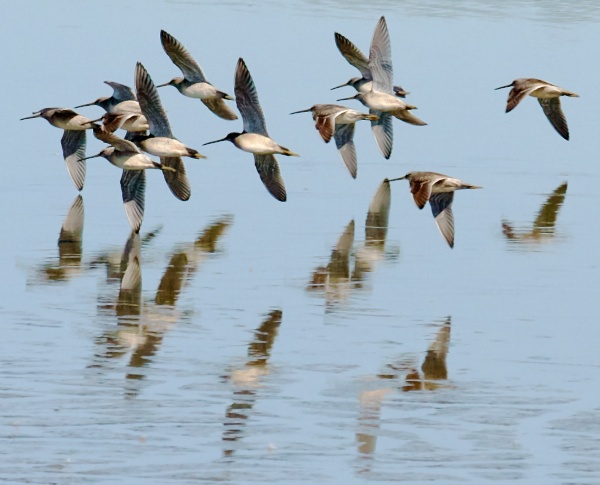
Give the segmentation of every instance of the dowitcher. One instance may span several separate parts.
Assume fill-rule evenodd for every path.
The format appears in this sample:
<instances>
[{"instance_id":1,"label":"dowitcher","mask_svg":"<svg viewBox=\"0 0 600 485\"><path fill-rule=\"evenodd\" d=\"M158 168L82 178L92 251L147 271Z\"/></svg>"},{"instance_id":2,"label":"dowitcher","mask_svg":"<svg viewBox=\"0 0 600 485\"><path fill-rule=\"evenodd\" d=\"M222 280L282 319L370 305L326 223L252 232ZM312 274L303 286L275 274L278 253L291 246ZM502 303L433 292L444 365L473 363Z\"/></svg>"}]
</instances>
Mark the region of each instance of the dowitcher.
<instances>
[{"instance_id":1,"label":"dowitcher","mask_svg":"<svg viewBox=\"0 0 600 485\"><path fill-rule=\"evenodd\" d=\"M353 66L360 71L362 77L354 77L344 84L331 88L332 90L347 86L352 86L357 92L366 93L372 89L372 77L369 68L369 60L358 47L342 35L336 32L335 35L335 41L338 48L343 57ZM393 86L394 95L404 98L409 93L399 86Z\"/></svg>"},{"instance_id":2,"label":"dowitcher","mask_svg":"<svg viewBox=\"0 0 600 485\"><path fill-rule=\"evenodd\" d=\"M176 172L164 171L163 175L174 195L181 200L188 200L191 195L191 186L186 174L185 165L181 158L183 156L194 158L207 158L196 150L188 147L174 137L172 130L155 85L142 63L137 63L135 71L135 83L137 96L143 113L149 124L150 135L132 135L131 140L139 146L142 150L160 157L161 164L174 168Z\"/></svg>"},{"instance_id":3,"label":"dowitcher","mask_svg":"<svg viewBox=\"0 0 600 485\"><path fill-rule=\"evenodd\" d=\"M393 94L392 87L392 79L393 71L392 67L391 44L385 19L382 15L376 26L371 45L368 67L373 80L371 90L364 93L359 92L354 96L337 100L356 99L369 108L371 114L378 115L378 120L371 122L376 142L383 156L387 159L391 156L393 141L393 128L391 115L410 124L422 126L427 124L409 112L416 106L409 105Z\"/></svg>"},{"instance_id":4,"label":"dowitcher","mask_svg":"<svg viewBox=\"0 0 600 485\"><path fill-rule=\"evenodd\" d=\"M122 196L126 214L133 231L139 232L143 218L144 212L146 179L145 174L145 169L160 169L164 172L175 172L174 168L157 163L141 152L135 144L129 140L123 139L105 130L101 125L94 125L94 135L100 140L111 145L95 155L79 159L80 163L91 158L101 157L106 159L112 164L122 169L121 186Z\"/></svg>"},{"instance_id":5,"label":"dowitcher","mask_svg":"<svg viewBox=\"0 0 600 485\"><path fill-rule=\"evenodd\" d=\"M33 113L33 116L21 118L21 120L30 119L40 117L47 120L51 125L64 130L61 142L63 157L66 163L67 169L74 184L79 191L83 190L86 172L86 163L78 161L85 156L86 138L85 130L92 128L92 121L70 109L62 108L45 108Z\"/></svg>"},{"instance_id":6,"label":"dowitcher","mask_svg":"<svg viewBox=\"0 0 600 485\"><path fill-rule=\"evenodd\" d=\"M308 109L294 112L289 114L294 114L306 112L312 112L313 120L316 122L315 126L326 144L334 137L336 145L345 164L353 178L356 178L357 172L357 160L355 146L353 140L356 121L363 120L377 121L377 115L371 114L366 114L343 106L331 104L317 104Z\"/></svg>"},{"instance_id":7,"label":"dowitcher","mask_svg":"<svg viewBox=\"0 0 600 485\"><path fill-rule=\"evenodd\" d=\"M113 88L113 95L109 97L101 97L92 102L75 106L77 108L96 105L102 108L109 113L113 113L118 112L117 106L121 103L131 101L136 101L136 97L132 89L125 85L111 81L103 82ZM130 105L131 103L125 105Z\"/></svg>"},{"instance_id":8,"label":"dowitcher","mask_svg":"<svg viewBox=\"0 0 600 485\"><path fill-rule=\"evenodd\" d=\"M389 182L406 179L410 182L410 189L416 204L421 210L429 200L435 221L441 233L444 237L451 248L454 246L454 221L452 209L452 204L454 195L454 191L464 189L477 189L481 187L465 183L458 179L434 172L409 172L405 176L393 179L389 179Z\"/></svg>"},{"instance_id":9,"label":"dowitcher","mask_svg":"<svg viewBox=\"0 0 600 485\"><path fill-rule=\"evenodd\" d=\"M254 154L255 166L265 187L278 201L286 201L286 192L277 161L273 154L280 154L288 156L298 156L297 154L278 144L269 137L263 112L259 102L256 86L244 61L241 57L237 63L235 78L235 91L236 103L243 120L243 129L242 133L234 132L230 133L224 138L205 143L204 145L225 141L231 141L237 148Z\"/></svg>"},{"instance_id":10,"label":"dowitcher","mask_svg":"<svg viewBox=\"0 0 600 485\"><path fill-rule=\"evenodd\" d=\"M514 80L511 84L496 88L496 90L511 87L508 97L506 109L506 114L512 110L528 95L537 98L548 120L555 129L564 139L569 140L569 132L565 116L561 108L560 100L560 96L578 97L579 95L542 80L530 78L521 78Z\"/></svg>"},{"instance_id":11,"label":"dowitcher","mask_svg":"<svg viewBox=\"0 0 600 485\"><path fill-rule=\"evenodd\" d=\"M157 87L170 85L175 87L180 93L186 96L199 99L214 113L221 118L229 120L233 120L237 119L237 115L228 107L224 100L233 100L231 96L219 90L207 81L202 70L199 65L184 46L175 38L163 30L161 32L161 43L166 53L174 64L181 70L184 77L175 77L170 81Z\"/></svg>"}]
</instances>

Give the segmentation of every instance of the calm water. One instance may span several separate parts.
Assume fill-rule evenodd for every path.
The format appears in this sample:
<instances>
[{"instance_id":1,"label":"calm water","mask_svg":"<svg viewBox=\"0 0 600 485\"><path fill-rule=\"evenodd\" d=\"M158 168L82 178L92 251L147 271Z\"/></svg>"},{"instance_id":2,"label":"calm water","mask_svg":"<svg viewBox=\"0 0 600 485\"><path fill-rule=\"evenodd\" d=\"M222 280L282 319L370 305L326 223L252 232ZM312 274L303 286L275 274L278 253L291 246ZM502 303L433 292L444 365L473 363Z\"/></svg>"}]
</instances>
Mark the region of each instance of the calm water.
<instances>
[{"instance_id":1,"label":"calm water","mask_svg":"<svg viewBox=\"0 0 600 485\"><path fill-rule=\"evenodd\" d=\"M3 95L4 168L0 193L3 228L0 367L0 481L8 483L289 483L442 482L600 483L600 402L598 392L600 326L597 190L599 184L597 120L600 104L597 94L600 9L593 1L566 7L564 2L379 2L297 1L287 2L112 2L91 6L72 1L18 2L3 5ZM139 237L131 236L120 198L119 171L101 159L89 160L86 185L79 198L66 172L60 149L60 132L42 120L17 121L40 107L79 105L110 94L104 79L132 85L135 62L142 61L158 85L179 74L160 47L160 28L180 39L198 60L210 81L231 94L235 62L243 56L254 78L272 137L302 158L279 158L289 202L279 204L263 189L249 155L226 143L200 146L241 128L241 121L223 121L172 88L160 89L175 135L210 158L186 161L193 197L185 204L172 197L159 173L148 173L146 214ZM308 114L290 117L288 113L353 94L351 88L328 91L357 73L337 52L332 33L341 32L367 53L376 20L383 14L388 18L396 81L408 90L426 128L396 122L392 159L381 158L367 123L357 124L358 179L350 178L333 144L323 144ZM417 210L405 180L382 186L384 177L398 177L413 169L439 171L485 188L455 194L456 246L451 251L437 230L429 208ZM572 139L564 142L554 131L533 98L504 114L507 92L493 90L519 77L540 77L582 95L562 100ZM88 138L88 155L101 150L101 142ZM102 114L96 106L79 110L91 118Z\"/></svg>"}]
</instances>

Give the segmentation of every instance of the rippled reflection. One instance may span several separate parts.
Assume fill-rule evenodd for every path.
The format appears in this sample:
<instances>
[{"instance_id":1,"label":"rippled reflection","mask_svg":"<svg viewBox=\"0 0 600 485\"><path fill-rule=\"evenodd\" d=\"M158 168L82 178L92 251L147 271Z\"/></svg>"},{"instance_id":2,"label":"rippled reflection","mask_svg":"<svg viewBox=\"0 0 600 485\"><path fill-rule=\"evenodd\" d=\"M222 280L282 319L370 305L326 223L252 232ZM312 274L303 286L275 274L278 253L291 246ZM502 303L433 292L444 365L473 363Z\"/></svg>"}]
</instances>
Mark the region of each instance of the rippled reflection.
<instances>
[{"instance_id":1,"label":"rippled reflection","mask_svg":"<svg viewBox=\"0 0 600 485\"><path fill-rule=\"evenodd\" d=\"M503 233L512 247L538 245L550 241L555 238L555 226L559 211L565 199L567 188L567 183L565 182L555 189L552 193L542 205L538 214L531 227L517 227L506 221L502 222Z\"/></svg>"},{"instance_id":2,"label":"rippled reflection","mask_svg":"<svg viewBox=\"0 0 600 485\"><path fill-rule=\"evenodd\" d=\"M379 186L370 203L365 224L365 243L353 253L355 234L355 223L352 219L344 229L332 251L329 263L325 266L320 266L314 271L307 289L311 291L323 292L328 306L347 299L354 288L361 288L366 273L373 271L378 261L386 258L393 259L397 257L397 250L386 253L385 246L391 200L391 194L389 182L385 179Z\"/></svg>"},{"instance_id":3,"label":"rippled reflection","mask_svg":"<svg viewBox=\"0 0 600 485\"><path fill-rule=\"evenodd\" d=\"M262 378L269 374L268 360L282 320L282 310L276 309L269 313L254 333L254 337L248 348L248 359L244 365L230 370L224 378L229 379L234 389L233 401L227 408L225 416L223 435L222 439L225 444L224 451L224 456L231 456L234 451L234 444L242 437L245 424L256 401L256 394L261 385Z\"/></svg>"},{"instance_id":4,"label":"rippled reflection","mask_svg":"<svg viewBox=\"0 0 600 485\"><path fill-rule=\"evenodd\" d=\"M357 448L361 458L359 474L367 473L371 471L372 456L375 451L377 440L380 430L380 420L382 403L386 395L399 389L404 392L413 391L433 391L441 387L447 386L448 372L446 362L450 338L451 317L447 317L439 327L434 339L429 346L424 360L419 371L413 356L403 355L396 361L387 365L384 371L376 376L375 380L369 382L371 389L362 391L359 398L360 411L356 436Z\"/></svg>"},{"instance_id":5,"label":"rippled reflection","mask_svg":"<svg viewBox=\"0 0 600 485\"><path fill-rule=\"evenodd\" d=\"M130 355L126 377L129 380L142 380L145 374L139 369L148 364L159 349L165 333L181 319L182 313L175 307L182 290L195 272L208 253L215 253L219 238L232 223L231 217L225 216L208 226L192 244L181 245L174 251L160 281L153 301L144 301L142 297L142 266L141 251L143 244L138 234L131 232L118 263L113 263L114 257L107 255L97 259L106 263L109 280L120 274L119 291L115 302L99 296L98 307L100 315L114 312L117 322L117 327L108 329L95 341L99 348L96 352L94 367L103 367L112 359ZM148 243L156 236L156 232L147 234L143 239ZM133 388L128 391L129 396L137 395L137 388Z\"/></svg>"},{"instance_id":6,"label":"rippled reflection","mask_svg":"<svg viewBox=\"0 0 600 485\"><path fill-rule=\"evenodd\" d=\"M58 242L58 260L49 261L43 264L36 272L36 279L42 283L49 282L62 282L66 281L72 277L80 274L82 270L82 236L84 224L84 205L82 196L78 195L74 200L67 213L61 227Z\"/></svg>"}]
</instances>

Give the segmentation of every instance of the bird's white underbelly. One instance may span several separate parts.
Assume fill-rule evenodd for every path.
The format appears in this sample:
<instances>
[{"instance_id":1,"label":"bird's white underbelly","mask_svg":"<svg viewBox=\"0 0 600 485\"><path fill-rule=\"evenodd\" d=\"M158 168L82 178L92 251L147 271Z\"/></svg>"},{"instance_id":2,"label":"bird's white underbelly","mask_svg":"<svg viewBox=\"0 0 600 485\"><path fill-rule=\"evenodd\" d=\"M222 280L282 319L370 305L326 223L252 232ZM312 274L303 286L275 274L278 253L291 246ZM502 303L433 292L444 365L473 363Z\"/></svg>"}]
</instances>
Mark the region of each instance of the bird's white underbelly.
<instances>
[{"instance_id":1,"label":"bird's white underbelly","mask_svg":"<svg viewBox=\"0 0 600 485\"><path fill-rule=\"evenodd\" d=\"M210 84L206 83L194 83L194 84L181 88L181 93L188 97L195 98L203 99L212 98L217 95L217 89Z\"/></svg>"},{"instance_id":2,"label":"bird's white underbelly","mask_svg":"<svg viewBox=\"0 0 600 485\"><path fill-rule=\"evenodd\" d=\"M145 140L140 144L143 150L153 155L160 157L171 157L186 156L188 152L184 144L179 141L172 138L164 137L153 137Z\"/></svg>"},{"instance_id":3,"label":"bird's white underbelly","mask_svg":"<svg viewBox=\"0 0 600 485\"><path fill-rule=\"evenodd\" d=\"M234 143L236 147L244 151L256 154L268 154L281 153L279 145L269 138L265 136L254 133L248 133L240 135L236 138Z\"/></svg>"}]
</instances>

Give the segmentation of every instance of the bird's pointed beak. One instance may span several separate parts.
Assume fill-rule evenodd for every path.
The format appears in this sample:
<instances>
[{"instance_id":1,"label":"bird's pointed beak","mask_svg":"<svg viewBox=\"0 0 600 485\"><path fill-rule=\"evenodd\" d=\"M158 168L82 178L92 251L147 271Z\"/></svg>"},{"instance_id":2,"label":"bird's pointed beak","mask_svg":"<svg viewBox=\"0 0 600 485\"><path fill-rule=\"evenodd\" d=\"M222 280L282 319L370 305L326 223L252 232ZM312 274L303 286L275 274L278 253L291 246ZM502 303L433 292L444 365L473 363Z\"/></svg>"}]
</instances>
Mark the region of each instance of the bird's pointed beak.
<instances>
[{"instance_id":1,"label":"bird's pointed beak","mask_svg":"<svg viewBox=\"0 0 600 485\"><path fill-rule=\"evenodd\" d=\"M41 116L41 112L36 112L31 116L25 117L20 119L20 120L31 119L36 118Z\"/></svg>"},{"instance_id":2,"label":"bird's pointed beak","mask_svg":"<svg viewBox=\"0 0 600 485\"><path fill-rule=\"evenodd\" d=\"M403 180L407 178L406 174L405 176L399 177L400 178L387 179L385 179L389 182L401 180Z\"/></svg>"},{"instance_id":3,"label":"bird's pointed beak","mask_svg":"<svg viewBox=\"0 0 600 485\"><path fill-rule=\"evenodd\" d=\"M161 84L156 86L158 89L158 87L162 87L170 85L170 80L169 82Z\"/></svg>"},{"instance_id":4,"label":"bird's pointed beak","mask_svg":"<svg viewBox=\"0 0 600 485\"><path fill-rule=\"evenodd\" d=\"M505 88L512 87L513 87L514 83L511 83L511 84L503 86L496 88L494 89L497 90Z\"/></svg>"},{"instance_id":5,"label":"bird's pointed beak","mask_svg":"<svg viewBox=\"0 0 600 485\"><path fill-rule=\"evenodd\" d=\"M309 107L309 109L302 110L290 113L290 115L293 114L295 114L307 112L311 112L312 111Z\"/></svg>"},{"instance_id":6,"label":"bird's pointed beak","mask_svg":"<svg viewBox=\"0 0 600 485\"><path fill-rule=\"evenodd\" d=\"M225 138L220 139L204 143L203 146L220 142L224 141L228 141L227 140L226 136Z\"/></svg>"},{"instance_id":7,"label":"bird's pointed beak","mask_svg":"<svg viewBox=\"0 0 600 485\"><path fill-rule=\"evenodd\" d=\"M83 107L95 105L95 101L93 102L92 102L76 106L73 108L78 108Z\"/></svg>"},{"instance_id":8,"label":"bird's pointed beak","mask_svg":"<svg viewBox=\"0 0 600 485\"><path fill-rule=\"evenodd\" d=\"M94 158L97 158L103 156L100 153L92 156L91 156L78 159L79 162L87 160Z\"/></svg>"},{"instance_id":9,"label":"bird's pointed beak","mask_svg":"<svg viewBox=\"0 0 600 485\"><path fill-rule=\"evenodd\" d=\"M347 81L346 83L340 85L332 88L329 90L332 90L344 87L349 85Z\"/></svg>"},{"instance_id":10,"label":"bird's pointed beak","mask_svg":"<svg viewBox=\"0 0 600 485\"><path fill-rule=\"evenodd\" d=\"M357 97L357 95L352 96L343 98L337 99L337 101L347 100L356 99Z\"/></svg>"}]
</instances>

